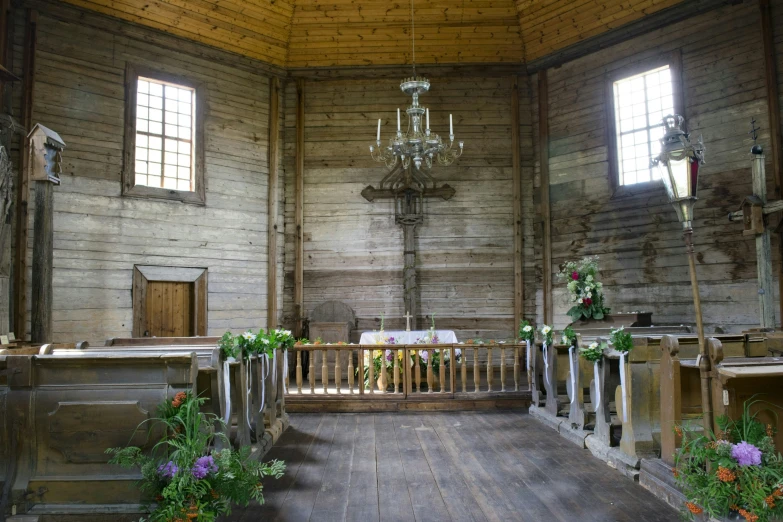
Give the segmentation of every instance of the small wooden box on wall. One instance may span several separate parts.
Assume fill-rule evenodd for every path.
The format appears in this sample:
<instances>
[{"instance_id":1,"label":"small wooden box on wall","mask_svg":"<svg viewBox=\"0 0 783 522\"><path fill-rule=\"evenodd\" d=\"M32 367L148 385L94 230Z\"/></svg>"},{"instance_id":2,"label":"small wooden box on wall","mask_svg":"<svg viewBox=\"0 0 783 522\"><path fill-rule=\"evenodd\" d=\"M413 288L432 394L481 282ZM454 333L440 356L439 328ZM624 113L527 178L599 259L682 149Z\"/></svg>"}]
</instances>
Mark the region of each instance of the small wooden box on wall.
<instances>
[{"instance_id":1,"label":"small wooden box on wall","mask_svg":"<svg viewBox=\"0 0 783 522\"><path fill-rule=\"evenodd\" d=\"M753 236L764 233L765 227L763 213L763 202L756 196L747 196L743 201L741 208L743 219L744 228L743 233L744 236Z\"/></svg>"},{"instance_id":2,"label":"small wooden box on wall","mask_svg":"<svg viewBox=\"0 0 783 522\"><path fill-rule=\"evenodd\" d=\"M62 161L61 152L65 148L65 144L58 133L40 124L36 124L28 135L30 156L29 160L30 172L29 179L32 181L48 181L58 185L60 184L60 175L62 171Z\"/></svg>"}]
</instances>

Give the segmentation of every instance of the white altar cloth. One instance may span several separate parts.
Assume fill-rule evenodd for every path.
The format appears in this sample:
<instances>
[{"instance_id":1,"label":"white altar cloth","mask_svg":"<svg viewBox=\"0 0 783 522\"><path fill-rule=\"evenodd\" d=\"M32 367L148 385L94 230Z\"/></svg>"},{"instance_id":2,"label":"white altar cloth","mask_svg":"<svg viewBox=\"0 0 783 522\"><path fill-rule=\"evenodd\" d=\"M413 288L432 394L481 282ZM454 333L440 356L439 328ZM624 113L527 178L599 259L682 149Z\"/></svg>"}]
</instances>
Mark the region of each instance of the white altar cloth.
<instances>
[{"instance_id":1,"label":"white altar cloth","mask_svg":"<svg viewBox=\"0 0 783 522\"><path fill-rule=\"evenodd\" d=\"M384 331L384 338L394 337L396 344L415 344L418 339L422 339L427 337L429 330L405 331L387 331ZM451 330L436 330L436 335L440 344L454 344L458 343L455 333ZM363 332L360 339L360 344L367 345L378 344L380 332L375 331L373 332Z\"/></svg>"}]
</instances>

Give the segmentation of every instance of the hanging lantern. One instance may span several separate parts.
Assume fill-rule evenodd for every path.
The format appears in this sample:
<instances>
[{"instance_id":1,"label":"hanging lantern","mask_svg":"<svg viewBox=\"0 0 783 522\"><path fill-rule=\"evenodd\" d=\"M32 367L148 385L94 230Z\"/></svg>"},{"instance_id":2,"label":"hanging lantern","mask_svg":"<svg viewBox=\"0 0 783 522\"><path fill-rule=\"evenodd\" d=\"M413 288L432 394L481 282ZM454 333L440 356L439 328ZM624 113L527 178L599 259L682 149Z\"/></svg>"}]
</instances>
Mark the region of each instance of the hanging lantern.
<instances>
[{"instance_id":1,"label":"hanging lantern","mask_svg":"<svg viewBox=\"0 0 783 522\"><path fill-rule=\"evenodd\" d=\"M701 136L695 144L690 142L689 134L682 130L683 117L678 115L669 115L664 118L665 133L661 141L661 152L658 157L653 159L653 164L658 166L670 202L674 207L678 217L684 228L690 228L693 217L693 206L697 198L699 168L704 162L704 147Z\"/></svg>"}]
</instances>

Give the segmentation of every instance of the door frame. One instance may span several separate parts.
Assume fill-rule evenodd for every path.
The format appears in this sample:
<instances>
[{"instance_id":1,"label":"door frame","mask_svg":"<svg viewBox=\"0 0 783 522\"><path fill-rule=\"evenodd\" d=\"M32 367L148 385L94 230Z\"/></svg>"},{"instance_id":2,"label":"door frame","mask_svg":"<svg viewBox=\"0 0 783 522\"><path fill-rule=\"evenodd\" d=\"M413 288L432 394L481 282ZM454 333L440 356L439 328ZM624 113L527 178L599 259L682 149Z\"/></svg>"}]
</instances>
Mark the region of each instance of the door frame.
<instances>
[{"instance_id":1,"label":"door frame","mask_svg":"<svg viewBox=\"0 0 783 522\"><path fill-rule=\"evenodd\" d=\"M194 283L194 302L193 319L195 336L207 336L207 304L208 294L207 287L208 283L207 268L179 267L173 267L146 265L134 265L132 292L133 320L132 337L144 337L147 300L147 290L149 281L160 282L181 282Z\"/></svg>"}]
</instances>

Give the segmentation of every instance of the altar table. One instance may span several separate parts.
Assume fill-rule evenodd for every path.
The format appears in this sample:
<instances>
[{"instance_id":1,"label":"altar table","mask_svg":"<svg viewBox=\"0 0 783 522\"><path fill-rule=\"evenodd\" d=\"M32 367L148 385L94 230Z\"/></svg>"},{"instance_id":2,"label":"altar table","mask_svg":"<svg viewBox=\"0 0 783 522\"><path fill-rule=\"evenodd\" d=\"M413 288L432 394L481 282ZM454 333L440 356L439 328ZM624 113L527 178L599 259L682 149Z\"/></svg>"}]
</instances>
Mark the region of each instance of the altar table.
<instances>
[{"instance_id":1,"label":"altar table","mask_svg":"<svg viewBox=\"0 0 783 522\"><path fill-rule=\"evenodd\" d=\"M393 337L395 340L395 344L415 344L418 339L424 339L429 335L429 330L405 331L387 331L384 331L384 338L388 338ZM439 344L454 344L458 343L455 333L451 330L436 330L435 333L438 338ZM380 332L374 331L372 332L363 332L359 343L363 345L379 344Z\"/></svg>"}]
</instances>

